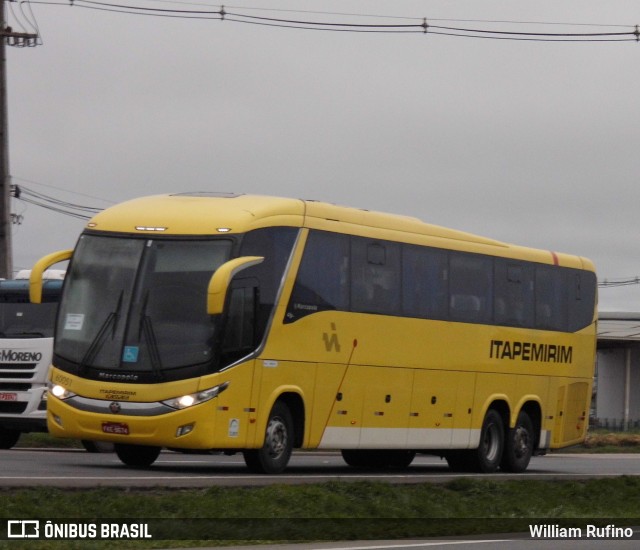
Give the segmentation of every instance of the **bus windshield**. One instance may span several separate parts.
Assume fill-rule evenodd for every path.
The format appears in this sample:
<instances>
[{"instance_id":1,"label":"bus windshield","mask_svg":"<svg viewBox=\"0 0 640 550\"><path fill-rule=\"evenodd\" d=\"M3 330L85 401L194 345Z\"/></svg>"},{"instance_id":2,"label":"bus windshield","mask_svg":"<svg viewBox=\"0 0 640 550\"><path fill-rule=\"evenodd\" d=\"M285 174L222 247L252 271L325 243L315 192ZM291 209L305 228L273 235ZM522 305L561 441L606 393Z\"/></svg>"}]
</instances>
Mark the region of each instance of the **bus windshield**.
<instances>
[{"instance_id":1,"label":"bus windshield","mask_svg":"<svg viewBox=\"0 0 640 550\"><path fill-rule=\"evenodd\" d=\"M205 367L212 365L214 348L214 325L206 310L207 286L214 271L230 257L232 241L225 239L196 240L140 239L98 236L86 234L82 236L76 248L68 274L58 321L54 354L68 365L85 370L98 369L97 377L115 380L124 379L117 374L124 372L147 373L154 379L163 379L167 371L200 365Z\"/></svg>"}]
</instances>

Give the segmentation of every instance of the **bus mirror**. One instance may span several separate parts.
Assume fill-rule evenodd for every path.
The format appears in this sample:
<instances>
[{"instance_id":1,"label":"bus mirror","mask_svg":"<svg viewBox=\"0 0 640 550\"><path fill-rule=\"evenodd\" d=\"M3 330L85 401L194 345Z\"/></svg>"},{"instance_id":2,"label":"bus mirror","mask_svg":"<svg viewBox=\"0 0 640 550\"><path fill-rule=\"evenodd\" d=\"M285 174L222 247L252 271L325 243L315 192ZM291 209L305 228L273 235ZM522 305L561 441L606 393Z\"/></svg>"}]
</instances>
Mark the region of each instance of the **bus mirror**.
<instances>
[{"instance_id":1,"label":"bus mirror","mask_svg":"<svg viewBox=\"0 0 640 550\"><path fill-rule=\"evenodd\" d=\"M43 275L44 271L53 265L71 258L74 250L65 250L49 254L38 260L31 270L29 288L29 294L30 302L38 304L42 302Z\"/></svg>"},{"instance_id":2,"label":"bus mirror","mask_svg":"<svg viewBox=\"0 0 640 550\"><path fill-rule=\"evenodd\" d=\"M225 263L216 270L209 282L207 300L207 311L210 316L223 313L227 290L231 281L236 274L242 270L257 265L264 261L264 257L254 256L246 256L231 260Z\"/></svg>"}]
</instances>

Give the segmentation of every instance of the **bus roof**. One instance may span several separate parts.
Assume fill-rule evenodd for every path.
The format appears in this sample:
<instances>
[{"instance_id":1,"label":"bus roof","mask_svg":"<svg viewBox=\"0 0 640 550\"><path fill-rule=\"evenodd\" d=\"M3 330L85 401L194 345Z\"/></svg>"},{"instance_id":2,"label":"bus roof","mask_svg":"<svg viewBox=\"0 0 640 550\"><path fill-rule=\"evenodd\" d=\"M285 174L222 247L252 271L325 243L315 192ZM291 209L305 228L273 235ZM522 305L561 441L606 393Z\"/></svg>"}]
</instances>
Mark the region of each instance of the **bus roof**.
<instances>
[{"instance_id":1,"label":"bus roof","mask_svg":"<svg viewBox=\"0 0 640 550\"><path fill-rule=\"evenodd\" d=\"M425 244L425 237L435 246L495 254L503 256L525 257L529 260L594 270L590 261L578 257L521 247L464 232L426 223L417 218L365 210L317 201L257 195L196 192L148 196L130 200L108 208L94 216L86 227L91 230L142 235L206 235L239 234L255 229L274 226L306 227L370 237Z\"/></svg>"}]
</instances>

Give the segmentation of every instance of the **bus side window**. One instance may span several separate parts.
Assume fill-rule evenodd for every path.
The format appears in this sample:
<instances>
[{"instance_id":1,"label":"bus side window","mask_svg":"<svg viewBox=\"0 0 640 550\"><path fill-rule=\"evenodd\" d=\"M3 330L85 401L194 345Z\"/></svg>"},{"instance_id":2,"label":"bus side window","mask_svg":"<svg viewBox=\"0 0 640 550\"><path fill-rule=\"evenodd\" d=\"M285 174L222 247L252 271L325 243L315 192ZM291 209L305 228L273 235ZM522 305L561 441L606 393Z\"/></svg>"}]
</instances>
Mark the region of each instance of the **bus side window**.
<instances>
[{"instance_id":1,"label":"bus side window","mask_svg":"<svg viewBox=\"0 0 640 550\"><path fill-rule=\"evenodd\" d=\"M454 321L478 323L490 322L492 317L493 301L492 259L488 257L463 253L452 253L450 257L450 318Z\"/></svg>"},{"instance_id":2,"label":"bus side window","mask_svg":"<svg viewBox=\"0 0 640 550\"><path fill-rule=\"evenodd\" d=\"M349 237L345 235L311 230L308 236L304 252L286 312L284 322L289 323L311 314L322 311L331 310L347 311L349 307Z\"/></svg>"},{"instance_id":3,"label":"bus side window","mask_svg":"<svg viewBox=\"0 0 640 550\"><path fill-rule=\"evenodd\" d=\"M566 331L568 327L567 304L567 286L565 283L565 271L561 268L550 266L539 265L536 267L535 282L536 309L535 328L541 329Z\"/></svg>"},{"instance_id":4,"label":"bus side window","mask_svg":"<svg viewBox=\"0 0 640 550\"><path fill-rule=\"evenodd\" d=\"M257 344L256 337L256 308L258 301L258 286L236 286L230 290L221 354L222 354L222 364L227 365L241 358L254 350ZM238 280L236 284L242 282Z\"/></svg>"},{"instance_id":5,"label":"bus side window","mask_svg":"<svg viewBox=\"0 0 640 550\"><path fill-rule=\"evenodd\" d=\"M402 251L402 295L403 315L410 317L433 319L447 319L448 282L447 271L447 253L442 250L412 245L404 245Z\"/></svg>"},{"instance_id":6,"label":"bus side window","mask_svg":"<svg viewBox=\"0 0 640 550\"><path fill-rule=\"evenodd\" d=\"M597 281L594 273L585 271L572 270L568 278L569 282L569 331L578 331L592 323L594 315Z\"/></svg>"},{"instance_id":7,"label":"bus side window","mask_svg":"<svg viewBox=\"0 0 640 550\"><path fill-rule=\"evenodd\" d=\"M274 307L285 269L293 247L297 233L297 229L292 227L269 227L248 232L243 238L241 246L240 256L261 256L265 258L263 262L243 272L243 277L255 277L259 283L259 299L256 305L256 321L257 339L261 340L264 334Z\"/></svg>"},{"instance_id":8,"label":"bus side window","mask_svg":"<svg viewBox=\"0 0 640 550\"><path fill-rule=\"evenodd\" d=\"M380 242L352 236L352 285L352 311L393 315L400 314L400 244L388 241Z\"/></svg>"},{"instance_id":9,"label":"bus side window","mask_svg":"<svg viewBox=\"0 0 640 550\"><path fill-rule=\"evenodd\" d=\"M495 259L495 293L494 316L496 324L520 327L529 327L533 325L534 302L533 285L533 270L531 266L524 264L517 264L510 260Z\"/></svg>"}]
</instances>

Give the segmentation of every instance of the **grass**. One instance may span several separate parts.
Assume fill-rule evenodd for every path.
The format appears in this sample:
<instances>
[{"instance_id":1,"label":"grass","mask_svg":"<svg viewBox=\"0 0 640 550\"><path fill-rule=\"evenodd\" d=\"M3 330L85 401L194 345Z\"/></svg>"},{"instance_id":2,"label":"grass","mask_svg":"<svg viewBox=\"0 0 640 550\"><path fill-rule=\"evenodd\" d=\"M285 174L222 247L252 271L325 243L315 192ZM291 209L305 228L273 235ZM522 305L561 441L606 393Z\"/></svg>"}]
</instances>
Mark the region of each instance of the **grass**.
<instances>
[{"instance_id":1,"label":"grass","mask_svg":"<svg viewBox=\"0 0 640 550\"><path fill-rule=\"evenodd\" d=\"M81 442L77 440L56 438L52 437L47 433L34 432L21 435L16 447L39 448L82 448Z\"/></svg>"},{"instance_id":2,"label":"grass","mask_svg":"<svg viewBox=\"0 0 640 550\"><path fill-rule=\"evenodd\" d=\"M583 445L587 449L617 448L626 451L632 451L636 452L640 451L640 433L634 432L618 432L614 433L602 432L595 432L588 435Z\"/></svg>"},{"instance_id":3,"label":"grass","mask_svg":"<svg viewBox=\"0 0 640 550\"><path fill-rule=\"evenodd\" d=\"M640 433L636 431L624 432L609 432L605 430L594 430L589 432L583 444L566 449L559 450L559 452L588 453L640 453Z\"/></svg>"},{"instance_id":4,"label":"grass","mask_svg":"<svg viewBox=\"0 0 640 550\"><path fill-rule=\"evenodd\" d=\"M394 485L381 482L333 482L316 485L252 487L213 487L206 489L167 489L133 490L106 488L91 490L47 488L0 489L0 517L4 519L40 518L42 526L48 519L58 523L98 522L118 519L129 522L148 522L155 541L118 541L118 548L158 548L226 544L230 541L272 541L398 538L527 531L530 524L545 523L583 527L588 523L631 525L638 523L640 506L640 478L621 477L616 479L581 481L495 481L465 478L445 484ZM99 549L113 547L114 541L39 540L25 542L11 540L10 548L94 548Z\"/></svg>"}]
</instances>

